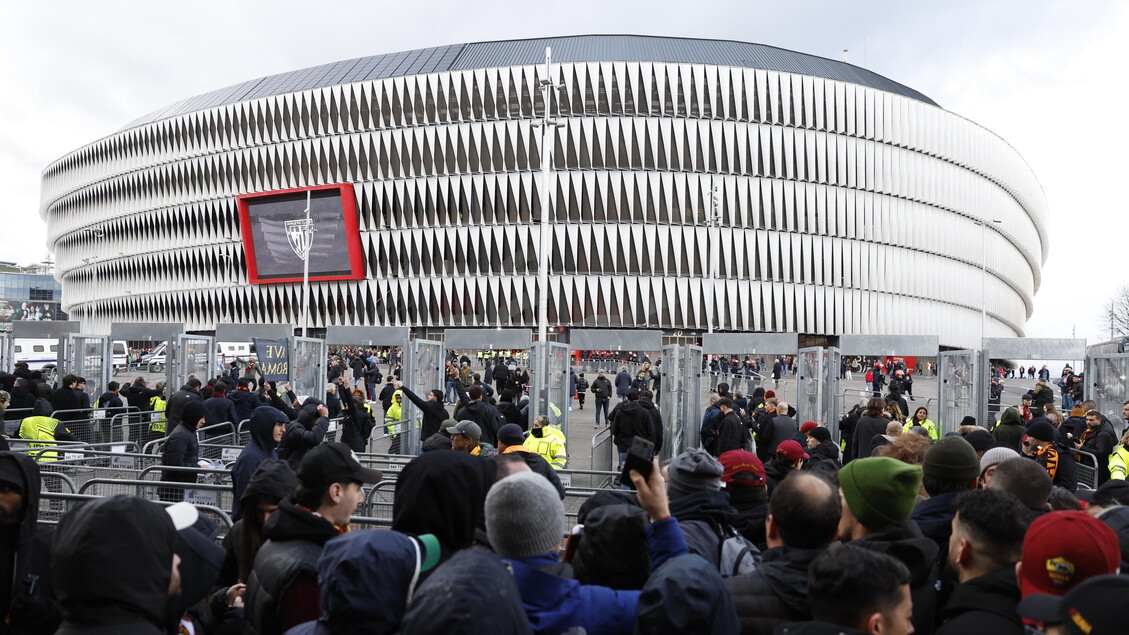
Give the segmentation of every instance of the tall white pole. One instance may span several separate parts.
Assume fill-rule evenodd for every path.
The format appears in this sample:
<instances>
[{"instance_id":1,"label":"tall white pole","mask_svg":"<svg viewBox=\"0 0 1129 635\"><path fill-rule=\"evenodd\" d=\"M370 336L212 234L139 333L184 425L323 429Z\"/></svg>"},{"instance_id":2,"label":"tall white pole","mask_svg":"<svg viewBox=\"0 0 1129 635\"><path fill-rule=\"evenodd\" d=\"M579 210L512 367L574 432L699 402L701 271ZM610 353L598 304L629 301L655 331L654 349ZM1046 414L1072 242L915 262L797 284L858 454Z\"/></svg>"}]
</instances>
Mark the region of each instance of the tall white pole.
<instances>
[{"instance_id":1,"label":"tall white pole","mask_svg":"<svg viewBox=\"0 0 1129 635\"><path fill-rule=\"evenodd\" d=\"M535 381L536 396L542 398L541 406L536 409L540 415L548 412L548 361L549 354L548 335L549 274L551 242L550 212L551 164L554 122L550 120L550 98L554 87L551 72L551 47L545 47L545 77L540 81L543 100L543 117L540 123L542 140L541 155L541 180L538 273L538 341L543 352L538 357Z\"/></svg>"},{"instance_id":2,"label":"tall white pole","mask_svg":"<svg viewBox=\"0 0 1129 635\"><path fill-rule=\"evenodd\" d=\"M707 299L708 319L708 333L713 333L718 304L717 291L718 263L722 249L720 245L721 240L719 202L719 190L712 185L709 193L711 214L709 221L708 238L713 247L710 263L710 294ZM714 241L713 233L717 233Z\"/></svg>"},{"instance_id":3,"label":"tall white pole","mask_svg":"<svg viewBox=\"0 0 1129 635\"><path fill-rule=\"evenodd\" d=\"M309 261L313 238L311 214L311 191L307 190L307 194L306 219L305 217L306 224L303 231L306 244L303 260L303 289L302 312L302 338L307 337L307 333L309 310Z\"/></svg>"},{"instance_id":4,"label":"tall white pole","mask_svg":"<svg viewBox=\"0 0 1129 635\"><path fill-rule=\"evenodd\" d=\"M983 348L983 341L986 335L986 251L985 246L986 242L987 220L980 223L982 228L981 239L981 262L982 266L981 303L981 335L980 342L976 349L979 350Z\"/></svg>"}]
</instances>

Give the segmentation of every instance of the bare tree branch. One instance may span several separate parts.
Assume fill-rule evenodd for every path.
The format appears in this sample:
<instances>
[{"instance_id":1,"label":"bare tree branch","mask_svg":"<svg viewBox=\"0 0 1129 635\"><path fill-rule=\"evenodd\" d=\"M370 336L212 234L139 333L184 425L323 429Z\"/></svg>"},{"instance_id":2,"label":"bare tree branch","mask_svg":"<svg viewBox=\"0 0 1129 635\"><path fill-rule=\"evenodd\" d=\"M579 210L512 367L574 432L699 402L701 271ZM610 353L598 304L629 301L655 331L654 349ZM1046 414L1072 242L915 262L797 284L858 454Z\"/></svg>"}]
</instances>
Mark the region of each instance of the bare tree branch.
<instances>
[{"instance_id":1,"label":"bare tree branch","mask_svg":"<svg viewBox=\"0 0 1129 635\"><path fill-rule=\"evenodd\" d=\"M1103 314L1098 321L1105 328L1110 328L1114 337L1129 336L1129 285L1122 285L1103 306Z\"/></svg>"}]
</instances>

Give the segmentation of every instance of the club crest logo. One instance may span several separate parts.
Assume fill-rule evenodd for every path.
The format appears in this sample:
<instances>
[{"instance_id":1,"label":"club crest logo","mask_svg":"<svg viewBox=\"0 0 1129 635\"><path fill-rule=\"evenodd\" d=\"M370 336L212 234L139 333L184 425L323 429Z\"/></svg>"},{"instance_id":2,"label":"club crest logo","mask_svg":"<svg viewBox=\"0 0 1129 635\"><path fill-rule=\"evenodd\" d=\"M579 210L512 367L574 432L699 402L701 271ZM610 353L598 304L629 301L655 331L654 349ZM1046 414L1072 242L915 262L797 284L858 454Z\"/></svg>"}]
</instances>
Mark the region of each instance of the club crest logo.
<instances>
[{"instance_id":1,"label":"club crest logo","mask_svg":"<svg viewBox=\"0 0 1129 635\"><path fill-rule=\"evenodd\" d=\"M312 242L312 236L314 231L312 220L308 219L297 219L283 222L290 247L299 259L305 260L309 253Z\"/></svg>"}]
</instances>

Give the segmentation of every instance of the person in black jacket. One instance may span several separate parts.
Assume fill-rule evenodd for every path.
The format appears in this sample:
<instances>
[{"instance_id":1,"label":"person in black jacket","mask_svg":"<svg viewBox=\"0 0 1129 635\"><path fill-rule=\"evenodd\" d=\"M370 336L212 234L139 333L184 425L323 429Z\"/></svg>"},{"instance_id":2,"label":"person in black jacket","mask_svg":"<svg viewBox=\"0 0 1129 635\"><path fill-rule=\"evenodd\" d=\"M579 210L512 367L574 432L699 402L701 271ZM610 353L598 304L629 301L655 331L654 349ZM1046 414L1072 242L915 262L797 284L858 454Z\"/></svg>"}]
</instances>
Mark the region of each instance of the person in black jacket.
<instances>
[{"instance_id":1,"label":"person in black jacket","mask_svg":"<svg viewBox=\"0 0 1129 635\"><path fill-rule=\"evenodd\" d=\"M284 500L264 526L264 536L267 540L258 551L247 584L245 599L245 615L254 634L281 633L303 622L317 619L321 613L321 598L317 580L317 560L326 542L346 531L353 512L363 499L362 484L374 484L382 480L380 471L365 468L352 457L351 449L340 443L326 443L305 453L297 472L299 487L293 499Z\"/></svg>"},{"instance_id":2,"label":"person in black jacket","mask_svg":"<svg viewBox=\"0 0 1129 635\"><path fill-rule=\"evenodd\" d=\"M1110 480L1109 463L1109 457L1113 450L1119 443L1118 437L1111 423L1098 410L1091 410L1086 413L1085 420L1085 427L1078 439L1074 441L1074 447L1094 455L1097 460L1098 485Z\"/></svg>"},{"instance_id":3,"label":"person in black jacket","mask_svg":"<svg viewBox=\"0 0 1129 635\"><path fill-rule=\"evenodd\" d=\"M728 578L725 583L733 597L743 634L770 635L777 625L785 622L807 620L811 617L807 591L808 566L836 538L841 512L841 501L838 490L823 478L798 471L784 480L774 493L769 504L766 535L768 550L763 553L762 561L754 573Z\"/></svg>"},{"instance_id":4,"label":"person in black jacket","mask_svg":"<svg viewBox=\"0 0 1129 635\"><path fill-rule=\"evenodd\" d=\"M444 405L442 391L435 389L428 392L426 399L422 399L410 390L401 382L397 381L394 385L396 389L400 391L414 404L420 409L422 416L419 439L424 440L437 433L446 419L450 416Z\"/></svg>"},{"instance_id":5,"label":"person in black jacket","mask_svg":"<svg viewBox=\"0 0 1129 635\"><path fill-rule=\"evenodd\" d=\"M261 397L258 393L250 391L250 380L245 377L240 377L236 384L236 389L227 396L235 405L236 419L235 423L238 424L250 418L255 409L268 403L268 400Z\"/></svg>"},{"instance_id":6,"label":"person in black jacket","mask_svg":"<svg viewBox=\"0 0 1129 635\"><path fill-rule=\"evenodd\" d=\"M222 423L230 423L237 426L240 421L234 402L226 397L226 386L221 382L213 386L212 396L204 400L203 404L207 412L206 427L210 427ZM238 444L237 439L231 439L231 432L220 429L205 431L205 441L211 443L219 440L231 444ZM218 448L210 448L205 451L206 457L210 459L218 458L220 454Z\"/></svg>"},{"instance_id":7,"label":"person in black jacket","mask_svg":"<svg viewBox=\"0 0 1129 635\"><path fill-rule=\"evenodd\" d=\"M600 413L603 412L604 416L603 424L610 424L608 416L608 410L610 399L612 392L612 385L605 375L604 371L599 371L598 376L592 383L590 389L594 396L595 412L595 424L597 427L601 424Z\"/></svg>"},{"instance_id":8,"label":"person in black jacket","mask_svg":"<svg viewBox=\"0 0 1129 635\"><path fill-rule=\"evenodd\" d=\"M192 378L176 392L170 396L166 405L166 419L170 428L180 424L183 409L187 403L193 402L202 403L204 400L199 391L201 386L199 379Z\"/></svg>"},{"instance_id":9,"label":"person in black jacket","mask_svg":"<svg viewBox=\"0 0 1129 635\"><path fill-rule=\"evenodd\" d=\"M456 410L456 418L461 420L468 419L478 424L481 431L481 441L493 445L497 445L497 436L499 428L506 424L506 420L495 406L484 400L484 394L479 386L471 386L469 390L464 390L461 383L456 382L456 388L460 401L460 408Z\"/></svg>"},{"instance_id":10,"label":"person in black jacket","mask_svg":"<svg viewBox=\"0 0 1129 635\"><path fill-rule=\"evenodd\" d=\"M619 403L613 408L609 416L613 441L617 448L619 455L619 469L621 470L632 441L636 435L654 441L651 437L651 429L650 416L645 408L639 402L640 396L637 391L631 390L626 393L626 400Z\"/></svg>"},{"instance_id":11,"label":"person in black jacket","mask_svg":"<svg viewBox=\"0 0 1129 635\"><path fill-rule=\"evenodd\" d=\"M1022 557L1023 540L1034 514L1012 496L993 490L977 490L962 495L958 500L948 556L948 563L956 573L959 584L940 613L941 626L936 630L937 635L954 635L977 632L989 632L1004 635L1023 635L1024 627L1017 613L1020 591L1016 578L1015 565Z\"/></svg>"},{"instance_id":12,"label":"person in black jacket","mask_svg":"<svg viewBox=\"0 0 1129 635\"><path fill-rule=\"evenodd\" d=\"M499 412L505 417L506 423L513 423L519 425L523 431L528 430L527 416L523 416L521 411L514 402L514 392L508 389L501 391L499 401L495 405Z\"/></svg>"},{"instance_id":13,"label":"person in black jacket","mask_svg":"<svg viewBox=\"0 0 1129 635\"><path fill-rule=\"evenodd\" d=\"M387 411L392 405L393 396L397 390L395 386L396 377L390 374L386 378L386 382L384 386L381 390L378 396L383 411Z\"/></svg>"},{"instance_id":14,"label":"person in black jacket","mask_svg":"<svg viewBox=\"0 0 1129 635\"><path fill-rule=\"evenodd\" d=\"M278 446L278 454L279 458L287 461L296 472L304 455L312 449L322 443L328 431L329 424L327 407L319 401L314 399L307 399L300 410L296 419L287 425Z\"/></svg>"},{"instance_id":15,"label":"person in black jacket","mask_svg":"<svg viewBox=\"0 0 1129 635\"><path fill-rule=\"evenodd\" d=\"M40 471L34 459L23 453L0 452L0 599L0 632L38 634L54 633L61 618L58 604L55 600L49 572L51 543L54 533L51 528L37 526L41 485ZM39 579L39 584L28 584L31 579Z\"/></svg>"},{"instance_id":16,"label":"person in black jacket","mask_svg":"<svg viewBox=\"0 0 1129 635\"><path fill-rule=\"evenodd\" d=\"M180 424L172 430L164 445L162 453L162 466L199 468L199 444L196 431L205 424L207 413L203 404L196 401L191 401L182 408ZM161 471L161 481L166 482L193 483L197 481L195 472ZM170 488L160 488L161 501L178 500L183 499L183 490Z\"/></svg>"},{"instance_id":17,"label":"person in black jacket","mask_svg":"<svg viewBox=\"0 0 1129 635\"><path fill-rule=\"evenodd\" d=\"M741 421L729 398L720 398L716 405L721 412L720 419L715 426L718 431L718 437L711 453L717 456L732 450L749 450L748 437L745 426Z\"/></svg>"},{"instance_id":18,"label":"person in black jacket","mask_svg":"<svg viewBox=\"0 0 1129 635\"><path fill-rule=\"evenodd\" d=\"M657 454L662 450L664 435L662 415L653 402L654 396L651 390L646 390L641 393L639 402L647 411L650 417L651 432L649 437L655 444L654 452Z\"/></svg>"},{"instance_id":19,"label":"person in black jacket","mask_svg":"<svg viewBox=\"0 0 1129 635\"><path fill-rule=\"evenodd\" d=\"M261 462L278 459L277 445L281 439L289 420L283 413L269 406L261 406L253 412L248 424L251 439L243 449L232 468L232 476L234 497L232 519L238 520L242 517L241 500L244 492Z\"/></svg>"},{"instance_id":20,"label":"person in black jacket","mask_svg":"<svg viewBox=\"0 0 1129 635\"><path fill-rule=\"evenodd\" d=\"M524 447L524 436L520 428L515 424L507 424L498 431L498 450L500 454L520 453L522 458L532 471L542 475L549 481L558 492L562 501L565 496L565 489L554 469L541 455Z\"/></svg>"}]
</instances>

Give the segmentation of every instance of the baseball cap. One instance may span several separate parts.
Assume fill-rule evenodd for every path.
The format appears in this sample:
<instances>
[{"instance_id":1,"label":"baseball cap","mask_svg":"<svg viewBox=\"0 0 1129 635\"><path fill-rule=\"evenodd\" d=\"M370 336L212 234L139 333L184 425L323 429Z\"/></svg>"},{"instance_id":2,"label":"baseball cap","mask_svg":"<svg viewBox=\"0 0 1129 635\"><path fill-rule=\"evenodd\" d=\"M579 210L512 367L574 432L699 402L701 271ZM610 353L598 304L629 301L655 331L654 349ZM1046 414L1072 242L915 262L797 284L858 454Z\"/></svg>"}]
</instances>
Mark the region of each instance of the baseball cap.
<instances>
[{"instance_id":1,"label":"baseball cap","mask_svg":"<svg viewBox=\"0 0 1129 635\"><path fill-rule=\"evenodd\" d=\"M198 521L199 513L197 508L189 502L183 501L169 506L164 509L172 520L177 532L192 526Z\"/></svg>"},{"instance_id":2,"label":"baseball cap","mask_svg":"<svg viewBox=\"0 0 1129 635\"><path fill-rule=\"evenodd\" d=\"M1122 632L1125 627L1123 606L1125 598L1129 596L1129 576L1111 574L1096 576L1085 580L1063 597L1060 604L1059 617L1055 621L1063 624L1067 633L1078 635L1087 635Z\"/></svg>"},{"instance_id":3,"label":"baseball cap","mask_svg":"<svg viewBox=\"0 0 1129 635\"><path fill-rule=\"evenodd\" d=\"M468 420L464 420L456 424L450 431L452 435L457 434L462 434L476 440L481 440L481 427L476 423Z\"/></svg>"},{"instance_id":4,"label":"baseball cap","mask_svg":"<svg viewBox=\"0 0 1129 635\"><path fill-rule=\"evenodd\" d=\"M459 422L453 419L447 419L442 422L441 429L449 435L458 433L455 429Z\"/></svg>"},{"instance_id":5,"label":"baseball cap","mask_svg":"<svg viewBox=\"0 0 1129 635\"><path fill-rule=\"evenodd\" d=\"M342 483L355 481L367 484L376 484L382 479L382 473L378 470L363 467L349 447L341 442L322 443L308 452L301 460L297 474L300 484L309 487L325 487L335 483Z\"/></svg>"},{"instance_id":6,"label":"baseball cap","mask_svg":"<svg viewBox=\"0 0 1129 635\"><path fill-rule=\"evenodd\" d=\"M801 447L796 441L789 439L780 443L775 452L777 457L793 462L802 458L807 459L811 457Z\"/></svg>"},{"instance_id":7,"label":"baseball cap","mask_svg":"<svg viewBox=\"0 0 1129 635\"><path fill-rule=\"evenodd\" d=\"M1083 581L1094 576L1118 573L1121 558L1117 535L1109 526L1088 514L1080 511L1055 511L1038 518L1030 527L1023 543L1021 575L1018 581L1023 599L1017 607L1021 617L1040 622L1057 623L1062 597Z\"/></svg>"},{"instance_id":8,"label":"baseball cap","mask_svg":"<svg viewBox=\"0 0 1129 635\"><path fill-rule=\"evenodd\" d=\"M718 459L724 469L721 479L727 486L734 485L753 487L765 484L765 470L762 462L756 455L744 450L731 450L721 454ZM738 474L748 474L753 476L737 478Z\"/></svg>"},{"instance_id":9,"label":"baseball cap","mask_svg":"<svg viewBox=\"0 0 1129 635\"><path fill-rule=\"evenodd\" d=\"M522 445L525 440L524 435L520 427L517 424L509 423L498 429L497 436L498 441L507 445Z\"/></svg>"},{"instance_id":10,"label":"baseball cap","mask_svg":"<svg viewBox=\"0 0 1129 635\"><path fill-rule=\"evenodd\" d=\"M820 426L815 422L811 421L807 421L800 426L800 432L805 435L808 435L811 431Z\"/></svg>"}]
</instances>

